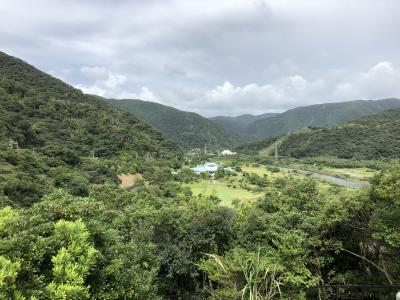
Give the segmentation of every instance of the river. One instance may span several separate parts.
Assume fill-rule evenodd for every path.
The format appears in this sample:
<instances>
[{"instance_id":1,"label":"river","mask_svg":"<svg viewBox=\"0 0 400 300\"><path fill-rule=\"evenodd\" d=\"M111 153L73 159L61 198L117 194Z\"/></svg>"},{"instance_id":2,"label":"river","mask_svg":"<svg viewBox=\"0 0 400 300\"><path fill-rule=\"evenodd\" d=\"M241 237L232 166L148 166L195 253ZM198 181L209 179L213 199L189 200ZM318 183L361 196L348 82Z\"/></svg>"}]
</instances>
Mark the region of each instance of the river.
<instances>
[{"instance_id":1,"label":"river","mask_svg":"<svg viewBox=\"0 0 400 300\"><path fill-rule=\"evenodd\" d=\"M367 182L363 181L357 181L346 179L341 178L329 175L321 174L319 173L302 170L284 167L270 166L271 167L275 167L281 169L279 170L288 171L295 171L299 173L306 174L311 174L311 176L330 182L337 185L356 189L366 188L370 186L371 185Z\"/></svg>"}]
</instances>

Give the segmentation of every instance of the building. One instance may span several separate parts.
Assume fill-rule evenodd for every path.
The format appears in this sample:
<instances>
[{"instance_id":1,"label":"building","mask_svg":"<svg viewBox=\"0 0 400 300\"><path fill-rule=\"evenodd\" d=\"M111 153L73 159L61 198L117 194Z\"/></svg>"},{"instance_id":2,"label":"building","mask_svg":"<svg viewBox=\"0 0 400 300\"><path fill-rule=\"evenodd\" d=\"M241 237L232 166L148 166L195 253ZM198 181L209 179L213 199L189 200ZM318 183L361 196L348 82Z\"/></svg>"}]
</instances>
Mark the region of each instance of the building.
<instances>
[{"instance_id":1,"label":"building","mask_svg":"<svg viewBox=\"0 0 400 300\"><path fill-rule=\"evenodd\" d=\"M224 168L225 175L226 174L237 174L237 172L234 168L230 167L228 167Z\"/></svg>"},{"instance_id":2,"label":"building","mask_svg":"<svg viewBox=\"0 0 400 300\"><path fill-rule=\"evenodd\" d=\"M211 175L213 175L218 169L218 164L210 162L208 162L203 165L198 165L195 167L191 168L191 169L195 174L199 175L202 173L207 173Z\"/></svg>"},{"instance_id":3,"label":"building","mask_svg":"<svg viewBox=\"0 0 400 300\"><path fill-rule=\"evenodd\" d=\"M221 155L225 156L226 155L233 155L238 154L236 152L232 152L231 150L226 149L222 151L221 154Z\"/></svg>"}]
</instances>

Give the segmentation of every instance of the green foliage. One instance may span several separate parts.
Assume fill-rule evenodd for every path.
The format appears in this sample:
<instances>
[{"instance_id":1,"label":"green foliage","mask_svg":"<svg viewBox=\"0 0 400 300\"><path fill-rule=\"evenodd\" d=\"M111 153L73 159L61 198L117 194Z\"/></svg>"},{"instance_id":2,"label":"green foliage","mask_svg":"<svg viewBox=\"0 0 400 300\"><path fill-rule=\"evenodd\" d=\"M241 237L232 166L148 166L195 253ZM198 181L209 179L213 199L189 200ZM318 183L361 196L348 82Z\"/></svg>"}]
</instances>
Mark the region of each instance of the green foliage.
<instances>
[{"instance_id":1,"label":"green foliage","mask_svg":"<svg viewBox=\"0 0 400 300\"><path fill-rule=\"evenodd\" d=\"M316 127L332 127L337 126L346 122L358 119L362 117L376 114L386 110L400 108L400 101L397 99L385 99L374 101L351 101L345 102L320 104L295 108L271 117L255 121L247 126L245 130L248 135L252 135L258 138L263 139L274 137L290 133L309 126Z\"/></svg>"},{"instance_id":2,"label":"green foliage","mask_svg":"<svg viewBox=\"0 0 400 300\"><path fill-rule=\"evenodd\" d=\"M52 258L53 268L53 280L47 287L51 299L89 299L89 289L84 284L85 279L88 275L90 270L95 263L96 250L88 243L89 233L84 223L80 220L74 222L61 220L55 224L55 236L56 242L62 246L57 255Z\"/></svg>"},{"instance_id":3,"label":"green foliage","mask_svg":"<svg viewBox=\"0 0 400 300\"><path fill-rule=\"evenodd\" d=\"M287 137L278 148L281 155L292 156L296 158L314 156L335 156L341 158L370 159L378 159L388 157L395 158L400 156L400 142L399 138L400 132L400 109L386 111L375 116L366 117L343 125L339 127L330 129L318 129L307 132L294 134Z\"/></svg>"},{"instance_id":4,"label":"green foliage","mask_svg":"<svg viewBox=\"0 0 400 300\"><path fill-rule=\"evenodd\" d=\"M49 176L53 178L55 187L62 188L66 188L72 195L81 196L87 196L89 191L89 181L79 172L67 169L68 168L56 168L49 171Z\"/></svg>"},{"instance_id":5,"label":"green foliage","mask_svg":"<svg viewBox=\"0 0 400 300\"><path fill-rule=\"evenodd\" d=\"M15 282L18 275L18 273L20 269L20 263L18 262L13 263L13 262L0 255L0 298L3 299L8 299L12 297L16 292L15 288L16 288Z\"/></svg>"},{"instance_id":6,"label":"green foliage","mask_svg":"<svg viewBox=\"0 0 400 300\"><path fill-rule=\"evenodd\" d=\"M209 119L218 124L231 131L244 136L249 135L246 133L246 129L249 125L258 120L265 119L278 115L277 113L263 113L265 114L257 115L253 115L247 114L233 117L223 116L218 116L209 118Z\"/></svg>"},{"instance_id":7,"label":"green foliage","mask_svg":"<svg viewBox=\"0 0 400 300\"><path fill-rule=\"evenodd\" d=\"M241 145L237 147L236 147L235 151L236 151L241 154L254 155L258 154L259 151L271 146L272 145L276 142L277 138L270 138L260 141L258 141Z\"/></svg>"},{"instance_id":8,"label":"green foliage","mask_svg":"<svg viewBox=\"0 0 400 300\"><path fill-rule=\"evenodd\" d=\"M16 59L0 53L0 152L0 299L202 299L210 296L215 299L263 299L290 298L315 299L314 294L307 288L323 284L400 284L400 225L398 217L400 213L400 165L394 164L373 179L369 190L354 192L339 188L318 190L319 185L310 178L300 180L301 176L280 176L278 169L266 176L242 172L244 162L254 170L271 163L269 157L237 155L231 165L242 174L232 177L219 171L220 180L232 185L239 183L264 194L260 198L237 202L234 209L222 205L217 197L193 196L187 183L199 180L188 167L174 174L180 166L180 150L146 125L106 103L100 98L86 95ZM388 111L381 115L354 122L333 130L335 134L354 139L343 147L355 155L375 156L377 149L375 143L381 143L380 155L397 156L398 111ZM347 166L379 167L390 162L345 160L329 157L305 159L308 166L322 162L328 165ZM117 176L121 171L143 174L142 182L127 189L119 188ZM333 150L340 147L324 135ZM9 143L10 138L19 143L19 149ZM320 134L332 131L319 129L313 131ZM329 299L330 295L321 293L320 297ZM352 135L368 140L362 142Z\"/></svg>"},{"instance_id":9,"label":"green foliage","mask_svg":"<svg viewBox=\"0 0 400 300\"><path fill-rule=\"evenodd\" d=\"M185 183L190 183L196 181L198 177L191 169L187 167L184 167L174 176L177 181Z\"/></svg>"},{"instance_id":10,"label":"green foliage","mask_svg":"<svg viewBox=\"0 0 400 300\"><path fill-rule=\"evenodd\" d=\"M110 100L111 103L133 114L139 119L151 125L186 149L197 148L203 149L205 145L210 149L230 148L248 140L234 133L195 113L182 111L177 109L156 103L147 101L135 100Z\"/></svg>"},{"instance_id":11,"label":"green foliage","mask_svg":"<svg viewBox=\"0 0 400 300\"><path fill-rule=\"evenodd\" d=\"M211 294L213 299L238 299L238 298L251 300L264 299L275 299L281 293L280 286L283 282L282 267L278 265L267 256L262 256L260 248L256 253L248 252L244 249L238 248L234 248L223 257L212 254L206 254L207 259L203 259L200 263L200 267L208 274L209 278L213 283L207 289Z\"/></svg>"},{"instance_id":12,"label":"green foliage","mask_svg":"<svg viewBox=\"0 0 400 300\"><path fill-rule=\"evenodd\" d=\"M115 157L124 151L131 150L136 151L140 157L169 158L181 157L181 153L174 144L164 139L159 133L130 115L125 113L108 103L100 97L87 95L17 59L0 52L0 109L2 113L0 117L0 138L4 141L11 139L17 142L20 148L34 149L50 157L56 157L70 165L78 164L81 156L89 156L93 154L98 157Z\"/></svg>"},{"instance_id":13,"label":"green foliage","mask_svg":"<svg viewBox=\"0 0 400 300\"><path fill-rule=\"evenodd\" d=\"M400 250L400 217L399 219L400 211L400 165L398 164L391 167L383 173L374 178L373 182L373 186L371 190L371 197L375 207L373 214L372 213L370 224L372 228L374 238L384 242L385 246Z\"/></svg>"}]
</instances>

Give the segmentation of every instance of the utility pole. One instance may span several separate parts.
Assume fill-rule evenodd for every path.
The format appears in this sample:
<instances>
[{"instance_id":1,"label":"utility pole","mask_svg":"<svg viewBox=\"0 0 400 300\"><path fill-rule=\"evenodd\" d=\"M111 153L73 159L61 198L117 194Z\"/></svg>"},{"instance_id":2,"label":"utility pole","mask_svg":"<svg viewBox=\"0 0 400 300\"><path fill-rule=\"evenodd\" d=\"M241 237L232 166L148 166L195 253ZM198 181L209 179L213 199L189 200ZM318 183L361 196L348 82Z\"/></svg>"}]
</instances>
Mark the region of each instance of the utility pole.
<instances>
[{"instance_id":1,"label":"utility pole","mask_svg":"<svg viewBox=\"0 0 400 300\"><path fill-rule=\"evenodd\" d=\"M276 141L275 146L275 158L277 161L278 157L278 146Z\"/></svg>"},{"instance_id":2,"label":"utility pole","mask_svg":"<svg viewBox=\"0 0 400 300\"><path fill-rule=\"evenodd\" d=\"M18 141L13 141L15 140L10 139L9 143L9 147L12 149L14 149L14 145L15 147L15 149L19 149L19 146Z\"/></svg>"},{"instance_id":3,"label":"utility pole","mask_svg":"<svg viewBox=\"0 0 400 300\"><path fill-rule=\"evenodd\" d=\"M207 148L205 144L204 149L204 154L207 155Z\"/></svg>"}]
</instances>

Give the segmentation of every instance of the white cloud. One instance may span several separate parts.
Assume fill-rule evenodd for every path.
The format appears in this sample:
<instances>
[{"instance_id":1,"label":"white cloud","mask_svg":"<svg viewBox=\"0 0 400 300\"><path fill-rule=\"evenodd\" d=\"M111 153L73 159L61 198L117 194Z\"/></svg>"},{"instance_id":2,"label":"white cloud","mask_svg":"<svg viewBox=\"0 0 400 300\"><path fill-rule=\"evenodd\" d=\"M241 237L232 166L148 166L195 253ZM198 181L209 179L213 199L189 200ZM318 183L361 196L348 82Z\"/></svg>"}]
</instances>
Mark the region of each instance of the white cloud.
<instances>
[{"instance_id":1,"label":"white cloud","mask_svg":"<svg viewBox=\"0 0 400 300\"><path fill-rule=\"evenodd\" d=\"M89 85L89 86L81 84L79 84L75 86L75 87L83 91L84 93L88 94L99 95L97 96L107 97L109 96L109 92L106 90L94 85Z\"/></svg>"},{"instance_id":2,"label":"white cloud","mask_svg":"<svg viewBox=\"0 0 400 300\"><path fill-rule=\"evenodd\" d=\"M384 61L375 65L365 72L362 72L347 76L337 85L336 89L333 93L333 97L340 97L366 99L374 99L400 96L400 66L396 66L390 62Z\"/></svg>"},{"instance_id":3,"label":"white cloud","mask_svg":"<svg viewBox=\"0 0 400 300\"><path fill-rule=\"evenodd\" d=\"M110 74L110 73L105 67L95 66L83 66L82 68L81 66L80 72L85 76L90 79L99 80L107 80Z\"/></svg>"},{"instance_id":4,"label":"white cloud","mask_svg":"<svg viewBox=\"0 0 400 300\"><path fill-rule=\"evenodd\" d=\"M345 2L334 0L234 0L162 0L140 1L121 0L115 1L42 0L38 1L14 0L1 0L0 5L0 18L3 25L0 29L1 50L21 58L44 70L52 70L51 74L73 84L87 92L113 98L139 98L156 101L207 115L253 113L286 109L318 102L348 100L360 98L400 97L399 85L400 41L399 37L400 19L398 15L400 0L354 0ZM75 71L63 73L64 68Z\"/></svg>"},{"instance_id":5,"label":"white cloud","mask_svg":"<svg viewBox=\"0 0 400 300\"><path fill-rule=\"evenodd\" d=\"M304 75L294 74L280 77L261 84L255 83L250 83L242 85L235 85L229 81L210 89L183 87L174 90L168 89L162 89L154 90L145 85L141 86L138 92L125 84L127 80L125 75L113 73L103 67L80 68L86 77L94 79L93 83L85 85L81 84L75 85L85 92L111 98L122 99L138 99L157 102L176 107L183 110L194 111L207 116L222 115L237 115L247 113L261 113L271 111L283 111L294 107L326 102L334 102L358 99L376 99L400 96L400 67L388 61L384 61L376 64L364 71L352 73L344 70L330 70L321 76L315 79L308 78Z\"/></svg>"},{"instance_id":6,"label":"white cloud","mask_svg":"<svg viewBox=\"0 0 400 300\"><path fill-rule=\"evenodd\" d=\"M121 86L126 82L127 78L125 75L121 74L114 73L104 67L100 66L84 66L80 68L80 73L86 78L90 80L90 82L86 84L80 84L74 85L85 93L94 94L105 97L115 97L120 91Z\"/></svg>"},{"instance_id":7,"label":"white cloud","mask_svg":"<svg viewBox=\"0 0 400 300\"><path fill-rule=\"evenodd\" d=\"M252 83L241 86L236 86L228 81L224 82L223 84L205 92L201 99L194 104L198 111L203 111L209 115L223 114L232 115L246 113L259 113L267 111L281 111L292 107L308 105L327 101L331 102L344 101L356 99L375 99L388 98L396 96L400 96L400 66L396 66L389 62L385 61L373 66L365 72L360 72L353 74L343 74L343 72L329 72L324 76L315 80L309 80L300 75L294 75L280 78L264 85L260 85Z\"/></svg>"},{"instance_id":8,"label":"white cloud","mask_svg":"<svg viewBox=\"0 0 400 300\"><path fill-rule=\"evenodd\" d=\"M154 92L147 87L146 86L142 86L139 93L131 92L124 92L120 93L117 95L116 96L117 99L137 99L149 101L160 102L160 98L157 96L156 96Z\"/></svg>"},{"instance_id":9,"label":"white cloud","mask_svg":"<svg viewBox=\"0 0 400 300\"><path fill-rule=\"evenodd\" d=\"M127 79L126 76L120 74L116 74L110 73L108 78L104 81L104 85L108 88L113 90L114 89L119 86L125 83L126 79Z\"/></svg>"}]
</instances>

